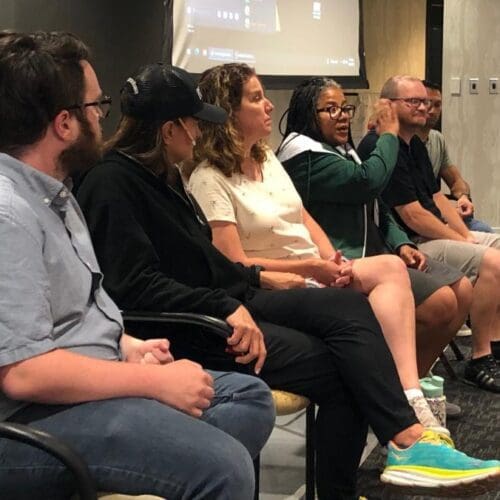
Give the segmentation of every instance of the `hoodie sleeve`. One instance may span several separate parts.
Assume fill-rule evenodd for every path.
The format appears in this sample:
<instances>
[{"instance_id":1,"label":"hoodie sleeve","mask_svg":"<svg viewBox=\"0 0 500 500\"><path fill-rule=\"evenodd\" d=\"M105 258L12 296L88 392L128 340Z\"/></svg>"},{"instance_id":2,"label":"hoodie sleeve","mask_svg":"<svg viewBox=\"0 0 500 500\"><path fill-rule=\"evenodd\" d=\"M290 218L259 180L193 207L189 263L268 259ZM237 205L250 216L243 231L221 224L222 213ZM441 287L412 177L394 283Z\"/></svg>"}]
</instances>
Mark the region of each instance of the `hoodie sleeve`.
<instances>
[{"instance_id":1,"label":"hoodie sleeve","mask_svg":"<svg viewBox=\"0 0 500 500\"><path fill-rule=\"evenodd\" d=\"M391 177L397 158L399 143L398 138L391 134L383 134L378 140L375 148L368 158L360 165L350 159L334 154L306 151L291 159L284 162L284 166L303 197L307 206L309 197L314 198L314 202L328 202L333 200L337 203L356 204L365 203L374 199L382 192Z\"/></svg>"},{"instance_id":2,"label":"hoodie sleeve","mask_svg":"<svg viewBox=\"0 0 500 500\"><path fill-rule=\"evenodd\" d=\"M385 242L394 253L401 245L409 245L415 248L415 244L410 239L406 233L398 224L393 217L390 210L380 197L378 198L379 212L379 216L380 222L379 227L384 237Z\"/></svg>"}]
</instances>

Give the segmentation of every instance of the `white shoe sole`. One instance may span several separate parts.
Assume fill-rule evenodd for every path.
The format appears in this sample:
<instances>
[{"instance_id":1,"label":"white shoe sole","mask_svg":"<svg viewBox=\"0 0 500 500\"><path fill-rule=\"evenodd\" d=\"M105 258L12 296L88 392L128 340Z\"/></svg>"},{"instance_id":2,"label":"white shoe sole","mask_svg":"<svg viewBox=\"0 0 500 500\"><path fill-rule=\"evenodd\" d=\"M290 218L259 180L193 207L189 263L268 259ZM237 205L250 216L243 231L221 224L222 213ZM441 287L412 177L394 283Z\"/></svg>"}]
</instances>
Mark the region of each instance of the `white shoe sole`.
<instances>
[{"instance_id":1,"label":"white shoe sole","mask_svg":"<svg viewBox=\"0 0 500 500\"><path fill-rule=\"evenodd\" d=\"M382 474L380 478L391 490L397 490L400 494L411 495L418 495L438 497L447 497L451 498L475 496L496 489L500 486L500 471L487 472L466 478L454 479L433 478L427 475L419 475L414 472L407 472L390 470Z\"/></svg>"}]
</instances>

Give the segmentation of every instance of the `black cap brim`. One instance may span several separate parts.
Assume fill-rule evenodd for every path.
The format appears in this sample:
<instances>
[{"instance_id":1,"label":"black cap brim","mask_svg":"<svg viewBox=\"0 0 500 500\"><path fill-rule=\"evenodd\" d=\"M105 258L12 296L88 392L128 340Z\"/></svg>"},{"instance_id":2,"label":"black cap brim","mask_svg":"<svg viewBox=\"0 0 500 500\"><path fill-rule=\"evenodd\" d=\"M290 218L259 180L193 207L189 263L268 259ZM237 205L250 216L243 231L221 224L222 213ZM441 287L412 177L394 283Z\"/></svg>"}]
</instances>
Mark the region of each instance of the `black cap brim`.
<instances>
[{"instance_id":1,"label":"black cap brim","mask_svg":"<svg viewBox=\"0 0 500 500\"><path fill-rule=\"evenodd\" d=\"M226 122L228 116L226 111L221 107L205 103L204 102L201 110L193 115L194 117L199 119L205 121L217 124L222 124Z\"/></svg>"}]
</instances>

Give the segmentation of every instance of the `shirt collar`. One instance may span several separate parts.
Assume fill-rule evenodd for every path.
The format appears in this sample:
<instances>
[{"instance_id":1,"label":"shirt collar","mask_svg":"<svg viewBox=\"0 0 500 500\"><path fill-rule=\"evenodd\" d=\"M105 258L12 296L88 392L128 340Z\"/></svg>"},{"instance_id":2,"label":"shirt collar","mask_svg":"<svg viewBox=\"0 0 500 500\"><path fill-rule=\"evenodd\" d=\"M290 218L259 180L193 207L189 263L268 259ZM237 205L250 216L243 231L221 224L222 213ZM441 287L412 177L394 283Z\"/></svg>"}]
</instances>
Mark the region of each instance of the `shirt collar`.
<instances>
[{"instance_id":1,"label":"shirt collar","mask_svg":"<svg viewBox=\"0 0 500 500\"><path fill-rule=\"evenodd\" d=\"M72 185L71 179L69 178L62 182L22 162L11 156L4 153L0 153L0 175L4 175L20 186L27 186L34 195L44 204L49 206L53 205L58 208L60 208L65 205L70 197Z\"/></svg>"}]
</instances>

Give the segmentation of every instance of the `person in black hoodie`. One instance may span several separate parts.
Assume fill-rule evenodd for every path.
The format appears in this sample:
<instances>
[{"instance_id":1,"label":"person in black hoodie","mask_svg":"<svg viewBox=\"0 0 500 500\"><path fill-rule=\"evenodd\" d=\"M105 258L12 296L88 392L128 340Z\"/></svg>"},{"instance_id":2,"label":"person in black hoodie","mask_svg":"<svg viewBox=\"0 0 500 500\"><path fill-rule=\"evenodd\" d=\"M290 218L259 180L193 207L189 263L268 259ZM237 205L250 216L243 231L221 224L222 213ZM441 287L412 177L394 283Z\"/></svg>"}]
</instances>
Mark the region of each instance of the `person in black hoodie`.
<instances>
[{"instance_id":1,"label":"person in black hoodie","mask_svg":"<svg viewBox=\"0 0 500 500\"><path fill-rule=\"evenodd\" d=\"M226 320L234 329L224 348L197 332L171 337L173 354L179 356L175 349L211 368L252 367L271 387L305 395L319 406L317 417L317 486L319 499L356 499L356 472L366 439L367 423L371 426L381 443L391 442L395 449L422 447L432 455L439 446L434 445L450 438L422 429L403 393L394 364L375 317L365 296L355 291L341 288L304 289L293 274L268 272L255 266L247 267L231 262L212 245L210 228L197 204L185 190L177 164L192 157L193 146L199 136L198 119L222 123L227 114L219 108L202 102L194 82L188 73L174 66L154 64L142 67L136 75L127 79L121 94L122 120L108 144L105 158L87 174L76 194L86 217L99 261L104 273L104 286L122 309L203 313ZM384 480L394 483L387 467Z\"/></svg>"}]
</instances>

